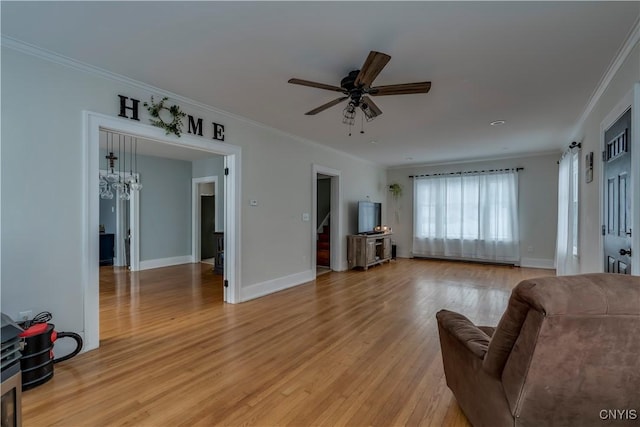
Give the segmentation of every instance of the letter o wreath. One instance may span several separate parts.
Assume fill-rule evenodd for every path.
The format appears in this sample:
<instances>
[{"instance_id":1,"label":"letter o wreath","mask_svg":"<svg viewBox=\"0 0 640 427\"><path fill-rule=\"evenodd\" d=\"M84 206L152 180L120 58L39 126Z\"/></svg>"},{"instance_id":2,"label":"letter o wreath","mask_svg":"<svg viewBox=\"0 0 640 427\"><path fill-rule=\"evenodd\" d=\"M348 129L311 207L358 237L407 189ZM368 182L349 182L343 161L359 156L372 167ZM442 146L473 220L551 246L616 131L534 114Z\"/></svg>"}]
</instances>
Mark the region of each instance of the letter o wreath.
<instances>
[{"instance_id":1,"label":"letter o wreath","mask_svg":"<svg viewBox=\"0 0 640 427\"><path fill-rule=\"evenodd\" d=\"M164 104L168 99L168 97L164 97L160 102L155 103L152 95L150 103L145 102L144 105L149 112L152 118L150 121L152 125L159 127L164 129L167 135L172 133L179 137L182 132L182 118L186 116L186 114L180 110L179 106L175 105L167 108ZM160 111L165 110L171 114L172 118L172 122L165 122L160 116Z\"/></svg>"}]
</instances>

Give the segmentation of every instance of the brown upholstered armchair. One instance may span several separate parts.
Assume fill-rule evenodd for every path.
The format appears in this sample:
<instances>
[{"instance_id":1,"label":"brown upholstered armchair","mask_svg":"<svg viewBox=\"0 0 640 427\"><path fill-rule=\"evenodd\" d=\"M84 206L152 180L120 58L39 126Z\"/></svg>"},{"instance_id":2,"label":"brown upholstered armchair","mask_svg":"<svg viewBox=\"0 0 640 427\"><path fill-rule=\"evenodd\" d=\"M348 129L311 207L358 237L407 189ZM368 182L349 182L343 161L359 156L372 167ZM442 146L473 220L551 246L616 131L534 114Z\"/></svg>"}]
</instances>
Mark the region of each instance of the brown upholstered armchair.
<instances>
[{"instance_id":1,"label":"brown upholstered armchair","mask_svg":"<svg viewBox=\"0 0 640 427\"><path fill-rule=\"evenodd\" d=\"M506 310L496 328L477 327L462 315L446 310L437 313L437 318L446 380L464 413L474 427L530 426L571 426L581 427L610 425L615 426L640 425L640 277L609 274L587 274L574 276L548 277L521 281L513 290Z\"/></svg>"}]
</instances>

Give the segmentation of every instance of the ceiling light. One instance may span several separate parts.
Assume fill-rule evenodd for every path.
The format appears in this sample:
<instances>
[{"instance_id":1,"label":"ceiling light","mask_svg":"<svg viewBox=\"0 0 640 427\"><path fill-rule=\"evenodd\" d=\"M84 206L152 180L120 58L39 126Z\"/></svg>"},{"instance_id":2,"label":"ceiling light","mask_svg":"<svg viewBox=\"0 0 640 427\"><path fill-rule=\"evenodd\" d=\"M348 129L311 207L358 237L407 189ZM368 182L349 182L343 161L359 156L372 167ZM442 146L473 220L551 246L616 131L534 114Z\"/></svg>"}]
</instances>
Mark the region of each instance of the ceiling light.
<instances>
[{"instance_id":1,"label":"ceiling light","mask_svg":"<svg viewBox=\"0 0 640 427\"><path fill-rule=\"evenodd\" d=\"M361 103L361 108L366 118L367 122L371 121L377 116L376 112L371 109L366 103Z\"/></svg>"},{"instance_id":2,"label":"ceiling light","mask_svg":"<svg viewBox=\"0 0 640 427\"><path fill-rule=\"evenodd\" d=\"M377 141L373 140L371 140L370 143L373 144L377 144Z\"/></svg>"},{"instance_id":3,"label":"ceiling light","mask_svg":"<svg viewBox=\"0 0 640 427\"><path fill-rule=\"evenodd\" d=\"M500 126L505 124L507 122L504 120L495 120L497 121L493 121L489 124L492 126Z\"/></svg>"},{"instance_id":4,"label":"ceiling light","mask_svg":"<svg viewBox=\"0 0 640 427\"><path fill-rule=\"evenodd\" d=\"M343 111L343 123L347 124L347 125L351 126L354 124L356 112L355 108L355 104L351 100L347 105Z\"/></svg>"}]
</instances>

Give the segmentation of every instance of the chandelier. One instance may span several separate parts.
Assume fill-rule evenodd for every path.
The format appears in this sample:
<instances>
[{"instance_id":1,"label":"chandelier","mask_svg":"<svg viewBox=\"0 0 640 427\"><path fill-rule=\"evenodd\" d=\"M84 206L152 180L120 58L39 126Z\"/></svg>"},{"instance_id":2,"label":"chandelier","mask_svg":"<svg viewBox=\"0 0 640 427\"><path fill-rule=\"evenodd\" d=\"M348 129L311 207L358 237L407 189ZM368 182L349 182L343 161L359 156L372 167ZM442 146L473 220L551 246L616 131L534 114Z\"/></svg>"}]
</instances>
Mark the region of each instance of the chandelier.
<instances>
[{"instance_id":1,"label":"chandelier","mask_svg":"<svg viewBox=\"0 0 640 427\"><path fill-rule=\"evenodd\" d=\"M140 182L137 165L137 139L131 136L116 134L106 131L106 143L108 155L105 156L105 161L106 169L99 172L100 199L113 199L115 195L121 200L130 200L132 192L139 191L143 188ZM114 136L117 136L117 148L114 140ZM127 166L130 168L127 173Z\"/></svg>"}]
</instances>

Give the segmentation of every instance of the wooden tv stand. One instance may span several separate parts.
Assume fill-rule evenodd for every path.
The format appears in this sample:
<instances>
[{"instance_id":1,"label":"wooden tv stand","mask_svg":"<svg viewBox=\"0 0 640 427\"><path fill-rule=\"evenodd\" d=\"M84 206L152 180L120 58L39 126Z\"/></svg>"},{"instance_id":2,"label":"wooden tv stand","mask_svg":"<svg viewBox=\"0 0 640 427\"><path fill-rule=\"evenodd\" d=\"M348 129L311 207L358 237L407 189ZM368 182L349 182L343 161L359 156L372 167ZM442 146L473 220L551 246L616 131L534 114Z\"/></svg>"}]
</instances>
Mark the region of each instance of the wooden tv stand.
<instances>
[{"instance_id":1,"label":"wooden tv stand","mask_svg":"<svg viewBox=\"0 0 640 427\"><path fill-rule=\"evenodd\" d=\"M380 233L382 234L362 235L347 235L347 248L348 268L352 269L356 267L362 267L365 271L371 266L383 263L391 260L392 250L391 233Z\"/></svg>"}]
</instances>

